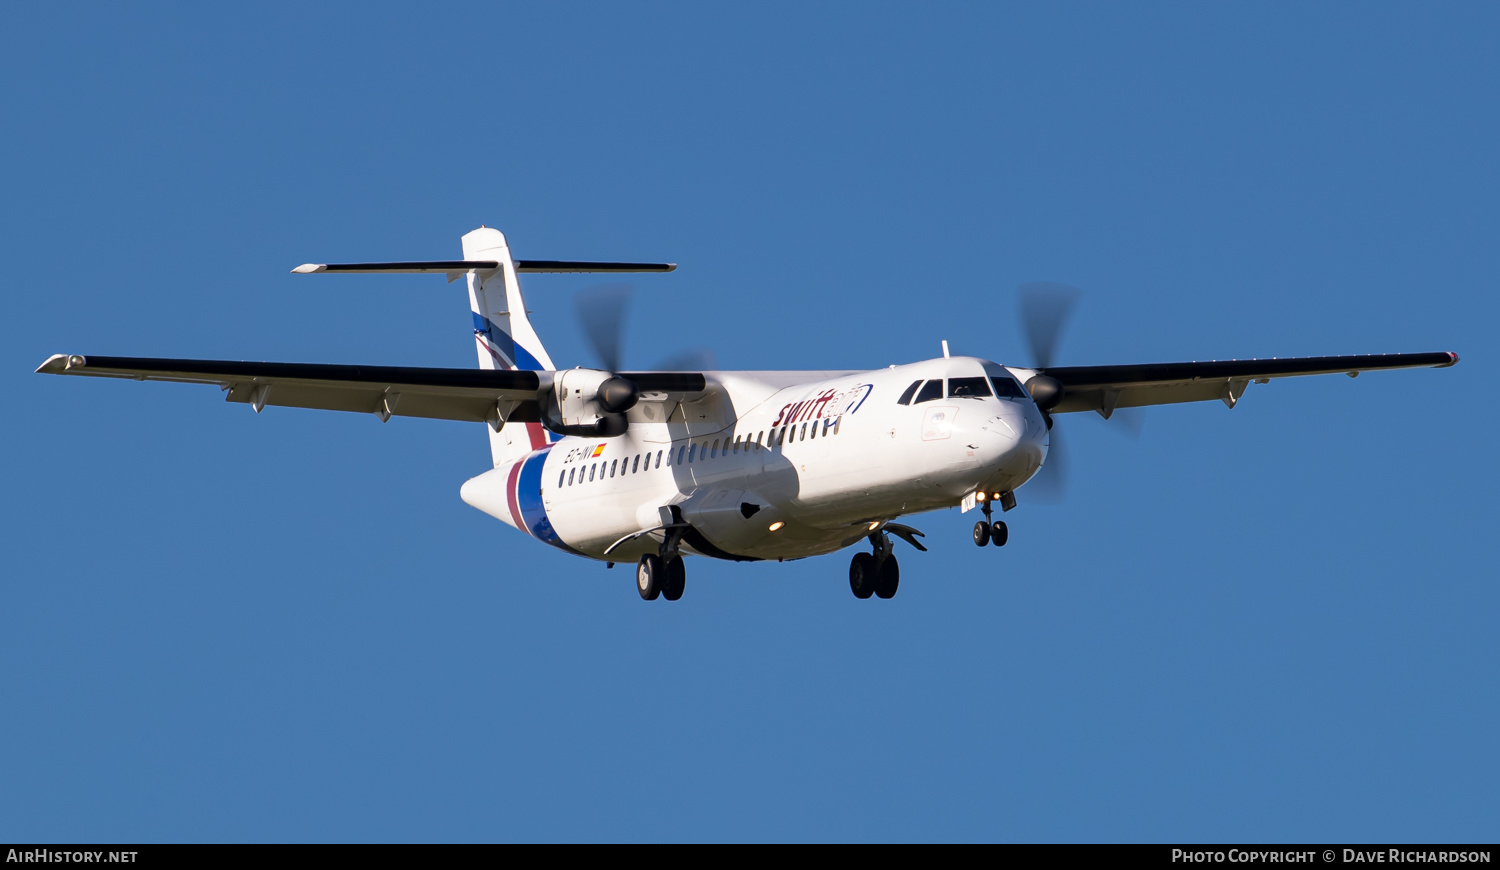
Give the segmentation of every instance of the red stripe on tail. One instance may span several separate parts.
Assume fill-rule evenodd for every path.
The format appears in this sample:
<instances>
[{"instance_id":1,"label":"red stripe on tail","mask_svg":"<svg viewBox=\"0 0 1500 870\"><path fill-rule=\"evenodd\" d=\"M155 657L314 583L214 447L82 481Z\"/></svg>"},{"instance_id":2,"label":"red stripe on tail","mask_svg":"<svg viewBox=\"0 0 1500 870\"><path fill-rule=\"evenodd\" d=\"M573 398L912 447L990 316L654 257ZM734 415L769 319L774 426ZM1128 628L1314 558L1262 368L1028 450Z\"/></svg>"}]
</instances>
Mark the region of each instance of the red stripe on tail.
<instances>
[{"instance_id":1,"label":"red stripe on tail","mask_svg":"<svg viewBox=\"0 0 1500 870\"><path fill-rule=\"evenodd\" d=\"M513 463L508 477L507 486L508 505L516 527L524 532L529 532L522 517L518 502L517 484L519 475L524 462L524 458Z\"/></svg>"}]
</instances>

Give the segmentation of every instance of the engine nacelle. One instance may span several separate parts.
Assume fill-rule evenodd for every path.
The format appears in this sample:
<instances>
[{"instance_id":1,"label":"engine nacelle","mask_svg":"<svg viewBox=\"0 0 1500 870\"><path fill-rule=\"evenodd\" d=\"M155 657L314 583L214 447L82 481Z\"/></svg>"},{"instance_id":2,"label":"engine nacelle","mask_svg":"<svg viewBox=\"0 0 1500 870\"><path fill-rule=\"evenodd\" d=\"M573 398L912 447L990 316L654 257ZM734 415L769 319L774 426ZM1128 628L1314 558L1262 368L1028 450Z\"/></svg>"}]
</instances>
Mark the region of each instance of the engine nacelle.
<instances>
[{"instance_id":1,"label":"engine nacelle","mask_svg":"<svg viewBox=\"0 0 1500 870\"><path fill-rule=\"evenodd\" d=\"M549 395L542 402L542 422L550 430L560 434L587 437L612 437L623 433L627 427L624 413L636 404L640 392L633 382L606 371L577 368L555 372Z\"/></svg>"}]
</instances>

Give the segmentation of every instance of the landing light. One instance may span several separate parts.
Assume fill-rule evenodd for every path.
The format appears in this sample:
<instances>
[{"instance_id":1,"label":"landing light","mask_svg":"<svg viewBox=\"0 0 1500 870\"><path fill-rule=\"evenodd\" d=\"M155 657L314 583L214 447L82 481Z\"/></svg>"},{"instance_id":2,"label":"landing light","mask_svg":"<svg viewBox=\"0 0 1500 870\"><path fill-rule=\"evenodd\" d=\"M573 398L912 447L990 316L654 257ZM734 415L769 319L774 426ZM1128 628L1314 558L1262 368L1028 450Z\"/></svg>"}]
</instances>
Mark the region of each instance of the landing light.
<instances>
[{"instance_id":1,"label":"landing light","mask_svg":"<svg viewBox=\"0 0 1500 870\"><path fill-rule=\"evenodd\" d=\"M996 492L998 493L994 493L990 496L991 500L1001 500L1001 493Z\"/></svg>"},{"instance_id":2,"label":"landing light","mask_svg":"<svg viewBox=\"0 0 1500 870\"><path fill-rule=\"evenodd\" d=\"M880 521L874 521L869 523L868 530L872 531L876 530L880 525Z\"/></svg>"},{"instance_id":3,"label":"landing light","mask_svg":"<svg viewBox=\"0 0 1500 870\"><path fill-rule=\"evenodd\" d=\"M975 497L977 501L985 501L987 498L987 494L981 491L975 493Z\"/></svg>"},{"instance_id":4,"label":"landing light","mask_svg":"<svg viewBox=\"0 0 1500 870\"><path fill-rule=\"evenodd\" d=\"M769 527L769 531L774 532L780 530L784 526L784 522L779 521L772 523Z\"/></svg>"}]
</instances>

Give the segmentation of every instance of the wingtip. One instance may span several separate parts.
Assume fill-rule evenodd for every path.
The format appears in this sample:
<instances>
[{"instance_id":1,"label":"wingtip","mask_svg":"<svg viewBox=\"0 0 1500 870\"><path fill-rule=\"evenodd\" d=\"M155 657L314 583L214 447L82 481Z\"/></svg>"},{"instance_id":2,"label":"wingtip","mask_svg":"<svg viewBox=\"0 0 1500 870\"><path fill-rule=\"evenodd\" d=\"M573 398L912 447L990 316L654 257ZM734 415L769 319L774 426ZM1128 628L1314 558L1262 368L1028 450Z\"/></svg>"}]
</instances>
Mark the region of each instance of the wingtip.
<instances>
[{"instance_id":1,"label":"wingtip","mask_svg":"<svg viewBox=\"0 0 1500 870\"><path fill-rule=\"evenodd\" d=\"M295 274L308 274L322 272L326 270L326 264L317 264L308 263L299 266L290 271Z\"/></svg>"},{"instance_id":2,"label":"wingtip","mask_svg":"<svg viewBox=\"0 0 1500 870\"><path fill-rule=\"evenodd\" d=\"M666 270L668 272L674 272L678 268L678 264L674 263L668 263Z\"/></svg>"},{"instance_id":3,"label":"wingtip","mask_svg":"<svg viewBox=\"0 0 1500 870\"><path fill-rule=\"evenodd\" d=\"M1460 360L1459 356L1455 353L1451 352L1447 352L1450 359L1449 366L1456 365Z\"/></svg>"}]
</instances>

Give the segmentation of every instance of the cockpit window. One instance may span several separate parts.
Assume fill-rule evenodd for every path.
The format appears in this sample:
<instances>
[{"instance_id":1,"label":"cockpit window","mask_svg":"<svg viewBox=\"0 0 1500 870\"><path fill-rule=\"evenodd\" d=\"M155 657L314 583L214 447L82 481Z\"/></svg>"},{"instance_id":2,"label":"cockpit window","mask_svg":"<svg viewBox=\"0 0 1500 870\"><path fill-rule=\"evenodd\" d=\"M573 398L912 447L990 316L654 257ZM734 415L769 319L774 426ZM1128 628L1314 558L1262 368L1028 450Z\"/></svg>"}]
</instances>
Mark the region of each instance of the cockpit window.
<instances>
[{"instance_id":1,"label":"cockpit window","mask_svg":"<svg viewBox=\"0 0 1500 870\"><path fill-rule=\"evenodd\" d=\"M984 377L972 377L968 378L948 378L948 397L953 398L977 398L988 397L992 395L989 384Z\"/></svg>"},{"instance_id":2,"label":"cockpit window","mask_svg":"<svg viewBox=\"0 0 1500 870\"><path fill-rule=\"evenodd\" d=\"M926 382L919 392L914 403L921 403L943 398L943 381L940 379L934 379Z\"/></svg>"},{"instance_id":3,"label":"cockpit window","mask_svg":"<svg viewBox=\"0 0 1500 870\"><path fill-rule=\"evenodd\" d=\"M910 404L912 398L923 382L922 380L917 380L910 385L901 395L897 403L901 405L906 405Z\"/></svg>"},{"instance_id":4,"label":"cockpit window","mask_svg":"<svg viewBox=\"0 0 1500 870\"><path fill-rule=\"evenodd\" d=\"M1017 399L1027 398L1027 394L1021 386L1014 378L1007 376L992 376L990 380L994 386L996 395L1002 398Z\"/></svg>"}]
</instances>

